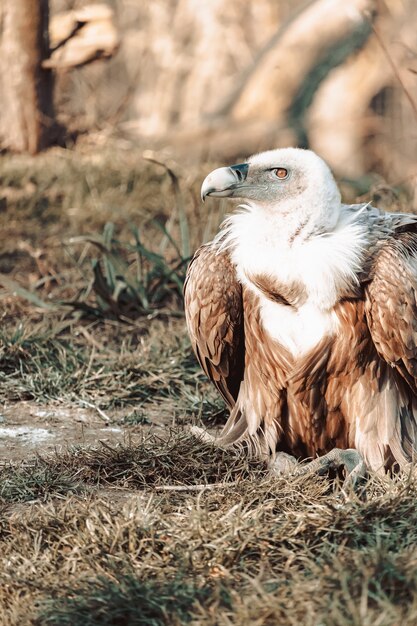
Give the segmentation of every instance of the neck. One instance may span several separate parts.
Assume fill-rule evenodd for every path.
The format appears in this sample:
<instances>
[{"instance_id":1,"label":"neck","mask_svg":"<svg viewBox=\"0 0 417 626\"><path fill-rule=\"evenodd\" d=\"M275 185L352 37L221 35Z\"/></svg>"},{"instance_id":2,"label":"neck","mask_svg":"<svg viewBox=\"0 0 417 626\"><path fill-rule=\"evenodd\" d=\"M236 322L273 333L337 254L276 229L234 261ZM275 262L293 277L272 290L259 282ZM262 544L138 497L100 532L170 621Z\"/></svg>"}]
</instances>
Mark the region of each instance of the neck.
<instances>
[{"instance_id":1,"label":"neck","mask_svg":"<svg viewBox=\"0 0 417 626\"><path fill-rule=\"evenodd\" d=\"M295 243L299 244L307 241L316 236L322 235L333 232L337 225L341 212L342 205L338 202L323 202L320 198L315 201L306 202L304 198L279 201L275 206L270 204L266 205L256 202L252 202L247 205L242 205L245 211L250 213L253 218L257 223L266 225L277 246L291 246ZM231 224L235 220L231 217ZM237 217L237 223L241 218Z\"/></svg>"},{"instance_id":2,"label":"neck","mask_svg":"<svg viewBox=\"0 0 417 626\"><path fill-rule=\"evenodd\" d=\"M250 277L266 276L277 281L282 285L290 285L297 281L305 287L308 299L321 308L326 309L333 306L342 293L350 293L358 283L357 275L362 264L363 251L367 240L367 230L353 216L346 216L342 206L336 208L331 219L322 220L312 219L310 212L295 220L295 213L290 213L285 217L275 215L271 216L257 207L247 206L228 219L215 243L222 249L230 249L232 259L237 269L239 280L253 289Z\"/></svg>"},{"instance_id":3,"label":"neck","mask_svg":"<svg viewBox=\"0 0 417 626\"><path fill-rule=\"evenodd\" d=\"M244 241L255 240L259 246L263 243L269 247L273 247L280 250L305 242L314 237L332 232L336 226L340 215L340 205L330 210L317 210L314 206L309 210L300 210L299 206L289 202L279 205L279 209L274 211L275 207L266 207L252 202L248 204L241 204L236 211L227 217L215 240L218 245L223 249L229 248L233 249Z\"/></svg>"}]
</instances>

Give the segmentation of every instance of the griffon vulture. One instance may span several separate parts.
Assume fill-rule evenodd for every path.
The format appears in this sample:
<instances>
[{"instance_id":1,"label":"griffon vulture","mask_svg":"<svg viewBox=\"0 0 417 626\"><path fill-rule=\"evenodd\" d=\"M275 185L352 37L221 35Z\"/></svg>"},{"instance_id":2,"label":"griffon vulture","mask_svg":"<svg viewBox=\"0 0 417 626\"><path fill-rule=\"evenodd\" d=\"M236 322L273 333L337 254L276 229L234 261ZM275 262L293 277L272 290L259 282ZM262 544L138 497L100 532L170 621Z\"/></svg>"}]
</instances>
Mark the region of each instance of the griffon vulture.
<instances>
[{"instance_id":1,"label":"griffon vulture","mask_svg":"<svg viewBox=\"0 0 417 626\"><path fill-rule=\"evenodd\" d=\"M202 367L226 401L231 413L217 441L221 447L244 441L273 460L282 452L303 459L318 457L337 458L346 465L345 449L355 449L353 467L361 463L374 470L403 465L412 460L416 448L417 422L417 215L385 212L367 204L343 205L337 185L326 163L312 151L288 148L256 154L244 163L214 170L204 180L201 192L203 200L208 196L238 198L244 200L226 220L213 241L198 248L189 266L185 286L185 313L192 345Z\"/></svg>"}]
</instances>

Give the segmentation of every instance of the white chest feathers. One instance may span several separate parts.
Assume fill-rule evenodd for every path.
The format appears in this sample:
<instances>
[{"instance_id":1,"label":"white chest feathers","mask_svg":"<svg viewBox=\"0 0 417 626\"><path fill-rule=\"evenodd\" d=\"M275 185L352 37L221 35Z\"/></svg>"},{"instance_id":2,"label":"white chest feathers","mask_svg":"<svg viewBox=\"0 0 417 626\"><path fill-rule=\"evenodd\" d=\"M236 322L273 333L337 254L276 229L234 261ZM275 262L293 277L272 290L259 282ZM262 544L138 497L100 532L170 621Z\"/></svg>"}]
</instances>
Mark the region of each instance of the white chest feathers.
<instances>
[{"instance_id":1,"label":"white chest feathers","mask_svg":"<svg viewBox=\"0 0 417 626\"><path fill-rule=\"evenodd\" d=\"M323 311L313 304L308 302L298 309L268 300L264 296L260 296L261 300L261 321L266 332L275 340L284 347L295 357L301 356L313 348L326 336L332 337L337 332L338 324L338 319L334 311Z\"/></svg>"},{"instance_id":2,"label":"white chest feathers","mask_svg":"<svg viewBox=\"0 0 417 626\"><path fill-rule=\"evenodd\" d=\"M329 233L308 235L300 228L297 234L285 232L285 221L273 220L255 211L242 212L232 216L227 227L225 245L230 246L232 258L236 266L240 281L258 294L261 302L261 318L266 331L294 354L303 354L318 344L324 335L333 335L337 330L337 318L334 312L334 307L341 297L358 285L358 274L362 268L367 242L366 224L356 218L355 213L342 211L335 227ZM295 283L301 285L305 293L304 301L295 307L274 302L258 289L251 277L262 276L284 287Z\"/></svg>"}]
</instances>

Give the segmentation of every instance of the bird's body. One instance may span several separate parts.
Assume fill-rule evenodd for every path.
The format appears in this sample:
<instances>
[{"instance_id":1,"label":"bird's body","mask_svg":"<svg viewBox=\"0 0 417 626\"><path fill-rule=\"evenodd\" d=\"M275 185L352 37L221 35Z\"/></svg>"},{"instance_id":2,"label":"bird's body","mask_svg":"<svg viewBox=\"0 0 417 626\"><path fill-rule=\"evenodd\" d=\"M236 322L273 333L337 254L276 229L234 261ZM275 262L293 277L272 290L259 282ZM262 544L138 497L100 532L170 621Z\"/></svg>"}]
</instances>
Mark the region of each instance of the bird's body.
<instances>
[{"instance_id":1,"label":"bird's body","mask_svg":"<svg viewBox=\"0 0 417 626\"><path fill-rule=\"evenodd\" d=\"M288 452L300 458L315 457L337 448L356 448L371 468L378 469L397 463L402 466L413 457L417 434L417 215L386 213L368 205L342 205L339 192L328 167L312 152L293 149L271 151L251 158L247 164L216 170L205 181L204 195L231 195L244 198L246 202L228 218L214 241L201 247L190 264L185 289L186 316L191 341L202 366L222 394L230 408L230 417L218 441L224 446L246 439L261 453Z\"/></svg>"}]
</instances>

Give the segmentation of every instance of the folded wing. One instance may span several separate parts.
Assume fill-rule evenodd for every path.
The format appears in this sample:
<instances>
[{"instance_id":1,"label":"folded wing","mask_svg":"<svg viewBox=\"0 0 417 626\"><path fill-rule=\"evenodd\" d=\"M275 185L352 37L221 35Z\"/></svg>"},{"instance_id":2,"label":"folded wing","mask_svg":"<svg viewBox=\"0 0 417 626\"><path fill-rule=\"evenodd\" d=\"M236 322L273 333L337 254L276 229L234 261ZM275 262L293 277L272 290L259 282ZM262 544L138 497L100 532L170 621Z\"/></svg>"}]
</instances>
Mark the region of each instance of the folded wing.
<instances>
[{"instance_id":1,"label":"folded wing","mask_svg":"<svg viewBox=\"0 0 417 626\"><path fill-rule=\"evenodd\" d=\"M382 244L371 271L371 280L366 289L366 316L373 341L381 357L399 372L408 384L414 394L417 394L417 232L399 232Z\"/></svg>"},{"instance_id":2,"label":"folded wing","mask_svg":"<svg viewBox=\"0 0 417 626\"><path fill-rule=\"evenodd\" d=\"M194 351L203 369L218 389L230 408L234 406L243 377L244 367L244 343L242 289L236 277L235 267L231 262L229 255L226 251L219 252L211 243L198 249L189 266L184 288L185 312L188 329Z\"/></svg>"}]
</instances>

